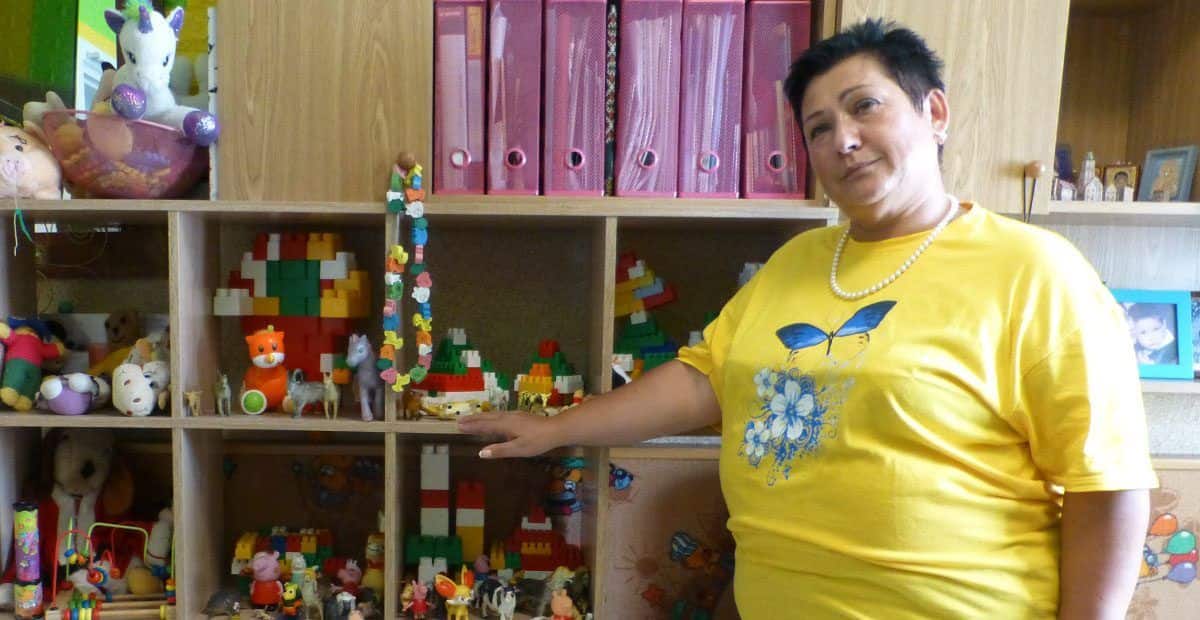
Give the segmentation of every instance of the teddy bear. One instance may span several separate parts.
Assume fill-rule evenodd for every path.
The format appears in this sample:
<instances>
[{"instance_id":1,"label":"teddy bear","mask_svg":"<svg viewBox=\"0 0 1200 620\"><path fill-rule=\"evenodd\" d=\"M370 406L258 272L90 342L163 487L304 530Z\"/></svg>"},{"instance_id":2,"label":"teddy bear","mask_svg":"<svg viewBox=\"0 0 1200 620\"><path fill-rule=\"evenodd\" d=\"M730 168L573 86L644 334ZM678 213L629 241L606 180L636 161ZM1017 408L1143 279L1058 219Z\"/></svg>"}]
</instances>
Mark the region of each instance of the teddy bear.
<instances>
[{"instance_id":1,"label":"teddy bear","mask_svg":"<svg viewBox=\"0 0 1200 620\"><path fill-rule=\"evenodd\" d=\"M108 352L102 360L91 366L88 370L88 374L97 375L112 375L117 366L127 361L138 338L142 328L141 315L135 310L127 309L111 313L104 321Z\"/></svg>"},{"instance_id":2,"label":"teddy bear","mask_svg":"<svg viewBox=\"0 0 1200 620\"><path fill-rule=\"evenodd\" d=\"M92 376L85 373L71 373L64 375L50 375L43 379L37 400L37 407L62 415L80 415L104 406L109 402L111 391L108 381L101 377Z\"/></svg>"},{"instance_id":3,"label":"teddy bear","mask_svg":"<svg viewBox=\"0 0 1200 620\"><path fill-rule=\"evenodd\" d=\"M280 605L283 592L282 584L280 580L279 551L268 552L260 551L253 556L251 563L254 581L251 586L250 595L251 603L257 608L275 609Z\"/></svg>"},{"instance_id":4,"label":"teddy bear","mask_svg":"<svg viewBox=\"0 0 1200 620\"><path fill-rule=\"evenodd\" d=\"M18 411L27 411L31 409L42 381L42 367L47 361L58 359L65 354L65 347L52 336L46 324L39 320L10 317L6 323L0 323L0 343L5 347L3 375L0 381L0 401Z\"/></svg>"},{"instance_id":5,"label":"teddy bear","mask_svg":"<svg viewBox=\"0 0 1200 620\"><path fill-rule=\"evenodd\" d=\"M0 198L57 199L61 197L61 170L57 161L40 138L20 128L0 124Z\"/></svg>"}]
</instances>

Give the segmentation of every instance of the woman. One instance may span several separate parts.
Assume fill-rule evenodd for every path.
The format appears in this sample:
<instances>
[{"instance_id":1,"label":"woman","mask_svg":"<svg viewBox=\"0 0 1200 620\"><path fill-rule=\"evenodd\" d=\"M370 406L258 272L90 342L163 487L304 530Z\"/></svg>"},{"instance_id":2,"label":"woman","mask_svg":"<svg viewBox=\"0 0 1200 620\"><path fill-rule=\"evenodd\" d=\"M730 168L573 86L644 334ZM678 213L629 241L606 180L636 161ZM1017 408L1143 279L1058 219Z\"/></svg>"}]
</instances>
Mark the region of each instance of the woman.
<instances>
[{"instance_id":1,"label":"woman","mask_svg":"<svg viewBox=\"0 0 1200 620\"><path fill-rule=\"evenodd\" d=\"M714 424L722 425L721 481L737 546L734 590L744 618L1122 618L1135 584L1148 516L1147 488L1157 485L1148 454L1137 369L1122 312L1085 259L1062 238L947 196L938 164L950 113L937 58L914 32L869 20L817 45L795 62L786 86L816 174L850 223L805 232L784 245L705 330L704 341L641 379L552 419L502 413L468 417L459 426L466 432L508 437L480 452L483 458L527 456L566 444L603 445L624 444Z\"/></svg>"}]
</instances>

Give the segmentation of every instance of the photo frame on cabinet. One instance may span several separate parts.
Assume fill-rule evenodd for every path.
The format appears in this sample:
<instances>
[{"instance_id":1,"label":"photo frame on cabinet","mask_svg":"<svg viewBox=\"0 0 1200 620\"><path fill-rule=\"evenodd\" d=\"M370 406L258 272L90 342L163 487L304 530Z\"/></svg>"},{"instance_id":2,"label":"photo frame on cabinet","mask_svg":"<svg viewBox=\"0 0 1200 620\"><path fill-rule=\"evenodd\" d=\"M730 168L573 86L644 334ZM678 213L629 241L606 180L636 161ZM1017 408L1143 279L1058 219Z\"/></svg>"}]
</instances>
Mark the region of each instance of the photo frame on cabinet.
<instances>
[{"instance_id":1,"label":"photo frame on cabinet","mask_svg":"<svg viewBox=\"0 0 1200 620\"><path fill-rule=\"evenodd\" d=\"M1171 202L1185 202L1189 200L1193 177L1197 162L1198 148L1195 144L1171 148L1151 150L1147 152L1142 181L1138 193L1138 201Z\"/></svg>"},{"instance_id":2,"label":"photo frame on cabinet","mask_svg":"<svg viewBox=\"0 0 1200 620\"><path fill-rule=\"evenodd\" d=\"M1193 291L1191 294L1191 335L1193 346L1193 352L1192 365L1195 378L1200 379L1200 291Z\"/></svg>"},{"instance_id":3,"label":"photo frame on cabinet","mask_svg":"<svg viewBox=\"0 0 1200 620\"><path fill-rule=\"evenodd\" d=\"M1124 289L1112 289L1112 293L1124 311L1139 366L1139 376L1144 379L1192 379L1196 376L1193 367L1192 294L1188 291Z\"/></svg>"},{"instance_id":4,"label":"photo frame on cabinet","mask_svg":"<svg viewBox=\"0 0 1200 620\"><path fill-rule=\"evenodd\" d=\"M1103 173L1103 182L1107 193L1108 187L1113 187L1116 192L1115 201L1125 201L1126 192L1129 196L1128 202L1132 202L1135 194L1139 177L1139 165L1120 162L1105 166Z\"/></svg>"}]
</instances>

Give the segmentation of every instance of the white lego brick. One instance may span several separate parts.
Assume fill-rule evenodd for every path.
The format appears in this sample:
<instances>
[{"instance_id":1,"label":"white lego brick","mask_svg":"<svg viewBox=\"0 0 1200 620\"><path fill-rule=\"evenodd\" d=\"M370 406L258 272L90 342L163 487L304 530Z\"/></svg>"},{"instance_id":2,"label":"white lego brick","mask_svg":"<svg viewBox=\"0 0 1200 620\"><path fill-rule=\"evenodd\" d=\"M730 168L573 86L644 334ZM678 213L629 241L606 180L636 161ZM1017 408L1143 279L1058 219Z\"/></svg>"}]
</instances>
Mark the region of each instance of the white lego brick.
<instances>
[{"instance_id":1,"label":"white lego brick","mask_svg":"<svg viewBox=\"0 0 1200 620\"><path fill-rule=\"evenodd\" d=\"M443 558L437 558L423 557L419 559L418 570L418 579L424 583L430 583L434 581L438 573L448 573L447 559Z\"/></svg>"},{"instance_id":2,"label":"white lego brick","mask_svg":"<svg viewBox=\"0 0 1200 620\"><path fill-rule=\"evenodd\" d=\"M701 331L697 330L693 330L689 332L688 346L693 347L698 345L703 342L703 336Z\"/></svg>"},{"instance_id":3,"label":"white lego brick","mask_svg":"<svg viewBox=\"0 0 1200 620\"><path fill-rule=\"evenodd\" d=\"M426 444L422 446L421 463L421 490L449 490L449 457L447 444Z\"/></svg>"},{"instance_id":4,"label":"white lego brick","mask_svg":"<svg viewBox=\"0 0 1200 620\"><path fill-rule=\"evenodd\" d=\"M450 328L448 331L448 336L455 345L463 345L467 344L465 329L461 328Z\"/></svg>"},{"instance_id":5,"label":"white lego brick","mask_svg":"<svg viewBox=\"0 0 1200 620\"><path fill-rule=\"evenodd\" d=\"M267 274L267 265L265 260L254 260L252 252L244 252L240 267L241 277L245 279L261 279L265 282Z\"/></svg>"},{"instance_id":6,"label":"white lego brick","mask_svg":"<svg viewBox=\"0 0 1200 620\"><path fill-rule=\"evenodd\" d=\"M647 313L644 310L635 312L630 315L630 323L633 325L639 325L647 322L648 318Z\"/></svg>"},{"instance_id":7,"label":"white lego brick","mask_svg":"<svg viewBox=\"0 0 1200 620\"><path fill-rule=\"evenodd\" d=\"M645 276L645 264L643 260L638 260L635 265L627 270L628 279L636 279Z\"/></svg>"},{"instance_id":8,"label":"white lego brick","mask_svg":"<svg viewBox=\"0 0 1200 620\"><path fill-rule=\"evenodd\" d=\"M280 260L280 247L281 235L278 233L273 233L268 235L267 250L267 260Z\"/></svg>"},{"instance_id":9,"label":"white lego brick","mask_svg":"<svg viewBox=\"0 0 1200 620\"><path fill-rule=\"evenodd\" d=\"M485 519L485 512L483 509L467 508L459 508L456 512L456 518L455 520L456 528L460 529L466 527L484 527Z\"/></svg>"},{"instance_id":10,"label":"white lego brick","mask_svg":"<svg viewBox=\"0 0 1200 620\"><path fill-rule=\"evenodd\" d=\"M355 268L354 254L346 252L336 252L334 260L324 260L320 261L320 279L345 279L349 277L349 271Z\"/></svg>"},{"instance_id":11,"label":"white lego brick","mask_svg":"<svg viewBox=\"0 0 1200 620\"><path fill-rule=\"evenodd\" d=\"M420 515L421 534L428 536L449 536L449 508L421 508Z\"/></svg>"},{"instance_id":12,"label":"white lego brick","mask_svg":"<svg viewBox=\"0 0 1200 620\"><path fill-rule=\"evenodd\" d=\"M665 289L665 282L660 278L655 278L652 283L646 286L639 288L634 291L634 295L639 299L645 299L663 293Z\"/></svg>"},{"instance_id":13,"label":"white lego brick","mask_svg":"<svg viewBox=\"0 0 1200 620\"><path fill-rule=\"evenodd\" d=\"M462 363L468 368L481 368L481 361L480 352L473 350L465 350L461 352L460 358Z\"/></svg>"},{"instance_id":14,"label":"white lego brick","mask_svg":"<svg viewBox=\"0 0 1200 620\"><path fill-rule=\"evenodd\" d=\"M253 314L253 305L249 290L237 289L217 288L213 300L212 313L216 316L245 316Z\"/></svg>"},{"instance_id":15,"label":"white lego brick","mask_svg":"<svg viewBox=\"0 0 1200 620\"><path fill-rule=\"evenodd\" d=\"M261 278L253 278L254 288L253 297L268 297L267 288L267 280L265 276Z\"/></svg>"},{"instance_id":16,"label":"white lego brick","mask_svg":"<svg viewBox=\"0 0 1200 620\"><path fill-rule=\"evenodd\" d=\"M320 371L323 373L332 373L334 369L334 354L330 353L320 354Z\"/></svg>"},{"instance_id":17,"label":"white lego brick","mask_svg":"<svg viewBox=\"0 0 1200 620\"><path fill-rule=\"evenodd\" d=\"M555 389L558 393L568 395L572 394L577 390L583 389L583 381L580 375L565 376L555 377L554 382Z\"/></svg>"},{"instance_id":18,"label":"white lego brick","mask_svg":"<svg viewBox=\"0 0 1200 620\"><path fill-rule=\"evenodd\" d=\"M739 288L743 286L763 267L764 263L759 263L745 262L738 278L738 284Z\"/></svg>"},{"instance_id":19,"label":"white lego brick","mask_svg":"<svg viewBox=\"0 0 1200 620\"><path fill-rule=\"evenodd\" d=\"M483 372L482 375L483 375L485 391L489 393L499 388L497 376L494 372Z\"/></svg>"},{"instance_id":20,"label":"white lego brick","mask_svg":"<svg viewBox=\"0 0 1200 620\"><path fill-rule=\"evenodd\" d=\"M627 372L632 372L634 368L634 359L632 354L622 353L617 353L612 355L612 364L620 367Z\"/></svg>"},{"instance_id":21,"label":"white lego brick","mask_svg":"<svg viewBox=\"0 0 1200 620\"><path fill-rule=\"evenodd\" d=\"M552 531L553 527L552 521L547 517L543 522L533 522L529 520L528 516L522 518L521 528L525 530L536 531Z\"/></svg>"}]
</instances>

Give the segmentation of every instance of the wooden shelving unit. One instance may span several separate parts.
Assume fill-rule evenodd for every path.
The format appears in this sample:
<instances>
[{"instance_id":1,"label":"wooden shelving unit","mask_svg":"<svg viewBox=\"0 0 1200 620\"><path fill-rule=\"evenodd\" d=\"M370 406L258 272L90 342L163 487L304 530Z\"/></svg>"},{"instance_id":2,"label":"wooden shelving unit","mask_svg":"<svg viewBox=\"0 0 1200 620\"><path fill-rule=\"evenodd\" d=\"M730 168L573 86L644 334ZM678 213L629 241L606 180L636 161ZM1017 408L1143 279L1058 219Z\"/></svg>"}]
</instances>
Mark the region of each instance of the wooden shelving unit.
<instances>
[{"instance_id":1,"label":"wooden shelving unit","mask_svg":"<svg viewBox=\"0 0 1200 620\"><path fill-rule=\"evenodd\" d=\"M1049 212L1045 214L1035 214L1033 221L1045 225L1082 225L1136 227L1200 227L1200 202L1106 202L1050 201Z\"/></svg>"}]
</instances>

